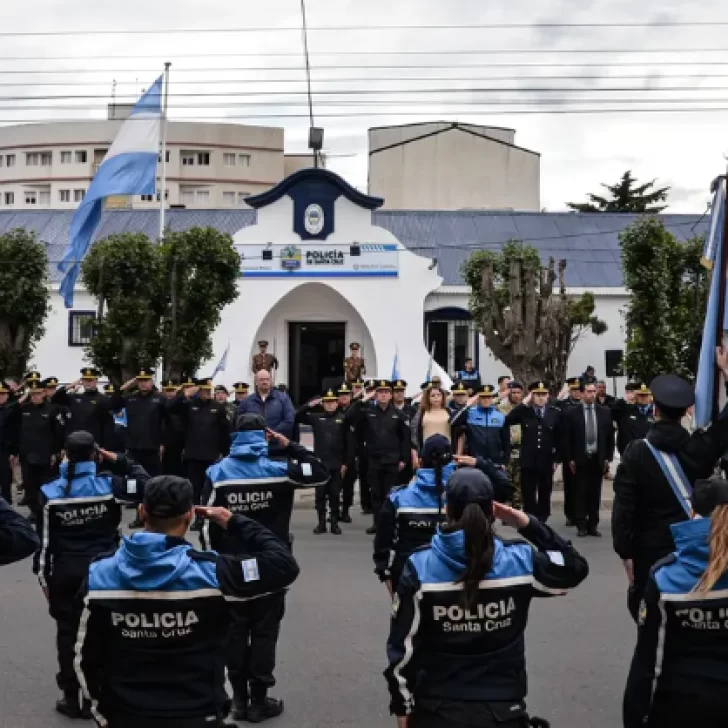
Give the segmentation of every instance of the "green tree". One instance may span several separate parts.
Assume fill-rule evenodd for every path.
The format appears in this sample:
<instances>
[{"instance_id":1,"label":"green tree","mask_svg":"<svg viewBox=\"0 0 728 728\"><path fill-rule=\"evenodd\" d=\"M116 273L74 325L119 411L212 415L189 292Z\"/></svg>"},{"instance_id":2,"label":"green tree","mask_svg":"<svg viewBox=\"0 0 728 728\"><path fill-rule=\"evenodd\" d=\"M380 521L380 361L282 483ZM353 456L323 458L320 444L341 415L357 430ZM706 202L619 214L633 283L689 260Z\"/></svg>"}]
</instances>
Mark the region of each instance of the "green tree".
<instances>
[{"instance_id":1,"label":"green tree","mask_svg":"<svg viewBox=\"0 0 728 728\"><path fill-rule=\"evenodd\" d=\"M665 187L654 190L655 180L636 186L637 179L632 176L631 171L626 171L616 185L601 185L610 192L611 198L588 193L589 203L567 203L568 207L576 211L593 213L604 212L649 213L658 213L665 209L667 205L658 205L666 200L670 187Z\"/></svg>"},{"instance_id":2,"label":"green tree","mask_svg":"<svg viewBox=\"0 0 728 728\"><path fill-rule=\"evenodd\" d=\"M29 359L35 345L44 335L44 323L49 311L48 260L45 246L37 240L36 235L23 229L17 229L0 236L0 375L21 377L27 370Z\"/></svg>"},{"instance_id":3,"label":"green tree","mask_svg":"<svg viewBox=\"0 0 728 728\"><path fill-rule=\"evenodd\" d=\"M237 298L240 258L233 245L232 237L211 228L193 228L183 232L166 234L160 250L165 279L169 281L169 294L163 323L165 370L165 376L178 378L184 373L195 372L203 361L213 357L211 334L219 323L222 310Z\"/></svg>"},{"instance_id":4,"label":"green tree","mask_svg":"<svg viewBox=\"0 0 728 728\"><path fill-rule=\"evenodd\" d=\"M160 323L164 308L163 278L158 246L142 233L125 233L111 236L95 243L82 263L82 279L85 286L100 302L106 313L96 323L94 334L87 349L87 355L97 367L118 384L131 378L141 366L149 366L158 360L162 349Z\"/></svg>"},{"instance_id":5,"label":"green tree","mask_svg":"<svg viewBox=\"0 0 728 728\"><path fill-rule=\"evenodd\" d=\"M553 258L543 267L536 248L512 239L499 252L477 251L463 265L461 273L471 290L469 308L488 346L497 358L510 368L516 377L525 382L540 379L553 383L565 381L569 357L578 339L589 330L598 336L606 331L606 323L596 317L594 297L589 292L577 298L567 296L564 275L567 261L560 260L557 271Z\"/></svg>"},{"instance_id":6,"label":"green tree","mask_svg":"<svg viewBox=\"0 0 728 728\"><path fill-rule=\"evenodd\" d=\"M624 311L626 338L625 370L635 378L648 382L658 374L673 372L689 378L695 375L698 359L709 284L709 275L700 262L703 240L699 236L682 243L665 228L661 220L653 217L644 217L622 231L620 238L624 284L630 294L628 305Z\"/></svg>"}]
</instances>

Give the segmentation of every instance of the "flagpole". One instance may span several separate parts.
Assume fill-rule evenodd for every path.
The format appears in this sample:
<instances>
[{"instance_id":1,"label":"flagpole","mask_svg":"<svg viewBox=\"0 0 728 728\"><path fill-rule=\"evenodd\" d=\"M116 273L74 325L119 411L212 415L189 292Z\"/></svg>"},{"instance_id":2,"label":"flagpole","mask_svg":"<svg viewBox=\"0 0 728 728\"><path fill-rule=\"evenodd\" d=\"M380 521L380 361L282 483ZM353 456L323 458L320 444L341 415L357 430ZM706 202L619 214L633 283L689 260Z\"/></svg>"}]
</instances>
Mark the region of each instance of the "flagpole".
<instances>
[{"instance_id":1,"label":"flagpole","mask_svg":"<svg viewBox=\"0 0 728 728\"><path fill-rule=\"evenodd\" d=\"M160 193L159 240L163 238L165 228L166 194L167 169L166 154L167 130L168 91L169 87L169 74L171 63L166 61L164 75L164 90L161 125L161 176Z\"/></svg>"},{"instance_id":2,"label":"flagpole","mask_svg":"<svg viewBox=\"0 0 728 728\"><path fill-rule=\"evenodd\" d=\"M724 215L722 237L720 245L720 256L719 265L713 269L713 275L719 275L719 297L716 321L716 346L723 346L724 339L726 293L726 278L728 274L728 209L724 209ZM718 420L720 412L720 401L722 378L722 373L716 362L713 386L713 423ZM728 186L728 174L720 182ZM728 188L726 194L726 207L728 207Z\"/></svg>"}]
</instances>

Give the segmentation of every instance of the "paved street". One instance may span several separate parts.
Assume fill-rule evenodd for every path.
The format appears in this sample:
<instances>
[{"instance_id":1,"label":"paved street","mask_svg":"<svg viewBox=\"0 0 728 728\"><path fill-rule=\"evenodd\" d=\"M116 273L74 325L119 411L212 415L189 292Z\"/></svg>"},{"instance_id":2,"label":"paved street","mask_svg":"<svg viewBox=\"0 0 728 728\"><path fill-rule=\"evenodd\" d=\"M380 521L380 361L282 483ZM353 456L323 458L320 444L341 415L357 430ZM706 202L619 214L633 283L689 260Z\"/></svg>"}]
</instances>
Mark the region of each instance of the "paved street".
<instances>
[{"instance_id":1,"label":"paved street","mask_svg":"<svg viewBox=\"0 0 728 728\"><path fill-rule=\"evenodd\" d=\"M396 723L388 716L386 687L381 676L389 611L386 594L371 571L370 538L364 534L365 522L359 515L342 537L312 535L315 512L303 509L294 513L295 550L303 571L290 595L280 643L278 678L280 683L274 694L285 698L286 714L268 724L276 728L312 728L356 726L363 728L392 728ZM634 639L634 628L626 612L623 573L610 547L605 513L603 540L578 540L591 565L591 575L584 585L570 597L533 602L527 642L530 691L529 704L533 712L550 719L554 728L616 728L619 724L621 695ZM66 721L52 710L56 696L53 625L28 561L0 570L0 700L3 728L60 728L84 723ZM555 518L557 528L563 525L562 517Z\"/></svg>"}]
</instances>

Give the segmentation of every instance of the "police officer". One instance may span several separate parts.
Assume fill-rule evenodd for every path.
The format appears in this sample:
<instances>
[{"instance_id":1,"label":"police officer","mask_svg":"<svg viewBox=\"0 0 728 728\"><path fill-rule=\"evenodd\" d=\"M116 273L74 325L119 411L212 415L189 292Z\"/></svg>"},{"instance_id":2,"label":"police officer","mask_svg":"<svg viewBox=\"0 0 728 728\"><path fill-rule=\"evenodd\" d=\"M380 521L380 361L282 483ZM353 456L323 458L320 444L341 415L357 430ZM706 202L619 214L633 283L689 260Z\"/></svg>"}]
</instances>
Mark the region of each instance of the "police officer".
<instances>
[{"instance_id":1,"label":"police officer","mask_svg":"<svg viewBox=\"0 0 728 728\"><path fill-rule=\"evenodd\" d=\"M350 423L345 420L345 439L344 464L341 488L341 507L338 521L342 523L352 523L350 510L353 504L354 485L358 477L356 463L356 441ZM345 417L353 401L353 389L345 382L337 389L338 399L338 408Z\"/></svg>"},{"instance_id":2,"label":"police officer","mask_svg":"<svg viewBox=\"0 0 728 728\"><path fill-rule=\"evenodd\" d=\"M523 500L521 476L521 454L522 436L520 424L508 424L510 431L510 442L511 448L509 462L506 469L514 490L513 506L519 509L523 507ZM496 403L496 408L506 416L506 423L508 423L508 415L523 402L523 384L515 379L508 383L508 395Z\"/></svg>"},{"instance_id":3,"label":"police officer","mask_svg":"<svg viewBox=\"0 0 728 728\"><path fill-rule=\"evenodd\" d=\"M229 446L230 428L226 409L212 399L212 378L202 378L195 380L194 387L183 386L182 392L169 402L169 411L174 414L179 414L183 420L185 428L185 441L183 457L186 475L194 487L195 502L200 503L207 470L213 463L228 452ZM202 522L199 518L191 528L195 531L201 530Z\"/></svg>"},{"instance_id":4,"label":"police officer","mask_svg":"<svg viewBox=\"0 0 728 728\"><path fill-rule=\"evenodd\" d=\"M127 421L125 408L114 410L107 419L103 440L108 450L117 453L125 453L127 450ZM104 386L104 393L111 398L115 397L117 393L117 388L112 382Z\"/></svg>"},{"instance_id":5,"label":"police officer","mask_svg":"<svg viewBox=\"0 0 728 728\"><path fill-rule=\"evenodd\" d=\"M710 476L721 455L728 447L728 418L721 417L707 429L690 434L681 426L681 418L695 400L693 386L675 375L662 375L653 380L649 386L653 394L656 420L644 440L635 440L627 447L615 475L612 532L614 549L623 561L629 584L628 601L630 612L635 620L651 567L674 550L675 546L670 528L674 524L687 520L689 516L676 494L682 489L689 490L696 481ZM728 376L728 354L720 349L717 354L718 367Z\"/></svg>"},{"instance_id":6,"label":"police officer","mask_svg":"<svg viewBox=\"0 0 728 728\"><path fill-rule=\"evenodd\" d=\"M366 369L365 360L360 356L361 345L357 342L350 343L350 356L344 359L344 369L345 383L350 384L359 381L366 373Z\"/></svg>"},{"instance_id":7,"label":"police officer","mask_svg":"<svg viewBox=\"0 0 728 728\"><path fill-rule=\"evenodd\" d=\"M295 580L299 569L288 547L266 528L245 516L220 508L198 508L198 515L208 519L237 546L235 555L204 554L194 549L184 538L194 517L193 492L190 482L174 476L163 475L148 481L141 510L146 531L125 539L115 555L95 561L89 569L78 647L78 675L97 722L109 728L220 728L230 707L225 688L225 644L233 611L265 601L262 595L281 592Z\"/></svg>"},{"instance_id":8,"label":"police officer","mask_svg":"<svg viewBox=\"0 0 728 728\"><path fill-rule=\"evenodd\" d=\"M408 403L406 397L407 381L400 379L392 382L392 404L396 408L403 414L408 427L412 428L412 424L418 412L418 406L410 402ZM414 476L414 464L417 460L417 447L413 441L411 456L405 467L400 473L398 480L398 485L403 485L409 483Z\"/></svg>"},{"instance_id":9,"label":"police officer","mask_svg":"<svg viewBox=\"0 0 728 728\"><path fill-rule=\"evenodd\" d=\"M0 496L5 499L8 503L12 503L12 487L13 475L10 463L10 455L9 446L14 438L11 432L12 413L14 409L18 407L17 399L12 394L8 383L0 379Z\"/></svg>"},{"instance_id":10,"label":"police officer","mask_svg":"<svg viewBox=\"0 0 728 728\"><path fill-rule=\"evenodd\" d=\"M4 498L0 497L0 566L8 565L29 557L39 548L39 540L32 526L18 513L11 506Z\"/></svg>"},{"instance_id":11,"label":"police officer","mask_svg":"<svg viewBox=\"0 0 728 728\"><path fill-rule=\"evenodd\" d=\"M112 406L114 410L126 409L127 429L127 444L129 456L143 467L153 478L161 473L161 460L164 437L164 430L169 418L167 400L155 389L153 380L154 370L147 367L142 367L135 378L125 383L121 388L121 393L116 393L112 398Z\"/></svg>"},{"instance_id":12,"label":"police officer","mask_svg":"<svg viewBox=\"0 0 728 728\"><path fill-rule=\"evenodd\" d=\"M116 453L98 449L90 432L77 431L69 436L65 446L67 460L62 463L59 478L41 487L40 502L43 516L39 523L38 530L41 546L35 557L33 570L48 601L50 615L56 621L59 671L57 675L57 683L64 696L56 704L57 711L71 718L91 718L88 707L79 704L79 686L73 666L74 653L78 624L74 601L85 579L90 562L98 555L114 550L118 546L121 512L118 501L140 501L148 475L142 467Z\"/></svg>"},{"instance_id":13,"label":"police officer","mask_svg":"<svg viewBox=\"0 0 728 728\"><path fill-rule=\"evenodd\" d=\"M234 396L234 403L239 406L239 405L249 394L249 384L244 382L237 382L233 384Z\"/></svg>"},{"instance_id":14,"label":"police officer","mask_svg":"<svg viewBox=\"0 0 728 728\"><path fill-rule=\"evenodd\" d=\"M382 504L393 487L397 485L400 474L411 460L411 433L405 417L392 403L392 383L387 380L377 380L375 386L376 404L369 404L374 393L369 393L352 405L353 415L358 418L366 444L368 477L371 489L372 508L375 523L365 532L373 536L376 532L376 523Z\"/></svg>"},{"instance_id":15,"label":"police officer","mask_svg":"<svg viewBox=\"0 0 728 728\"><path fill-rule=\"evenodd\" d=\"M345 473L347 428L345 424L344 413L338 408L338 395L332 390L328 390L321 398L313 400L299 409L296 415L296 421L310 426L313 430L314 454L320 459L327 469L329 477L327 483L316 488L316 508L318 515L318 524L313 532L317 535L327 533L327 502L329 508L332 534L341 535L341 530L338 524L340 513L340 494L342 478Z\"/></svg>"},{"instance_id":16,"label":"police officer","mask_svg":"<svg viewBox=\"0 0 728 728\"><path fill-rule=\"evenodd\" d=\"M447 407L451 415L451 420L462 409L468 406L468 390L463 382L457 382L453 387L451 394L451 398L447 405Z\"/></svg>"},{"instance_id":17,"label":"police officer","mask_svg":"<svg viewBox=\"0 0 728 728\"><path fill-rule=\"evenodd\" d=\"M93 435L96 442L103 445L103 434L106 427L108 412L113 408L110 399L98 391L98 379L100 372L91 366L81 369L81 378L69 386L59 387L52 399L52 403L65 408L66 424L66 430L68 434L81 430L89 432Z\"/></svg>"},{"instance_id":18,"label":"police officer","mask_svg":"<svg viewBox=\"0 0 728 728\"><path fill-rule=\"evenodd\" d=\"M265 421L260 415L245 414L239 416L229 456L209 468L204 493L205 502L210 506L220 506L253 519L265 526L290 549L289 529L296 488L322 486L329 477L329 471L321 461L303 446L267 429ZM274 685L275 651L284 612L284 592L277 591L269 596L256 600L235 615L227 646L229 676L234 692L233 718L259 722L282 714L283 702L268 696L268 690ZM203 548L226 554L238 554L240 546L218 523L206 521L202 534ZM268 456L268 442L274 438L287 459L272 460Z\"/></svg>"},{"instance_id":19,"label":"police officer","mask_svg":"<svg viewBox=\"0 0 728 728\"><path fill-rule=\"evenodd\" d=\"M59 381L57 377L48 377L43 380L43 385L45 389L45 393L46 397L50 400L54 397L58 389Z\"/></svg>"},{"instance_id":20,"label":"police officer","mask_svg":"<svg viewBox=\"0 0 728 728\"><path fill-rule=\"evenodd\" d=\"M361 510L362 515L372 515L371 485L369 478L366 436L365 430L360 417L360 408L354 406L357 402L361 402L365 396L375 391L373 379L366 382L358 381L352 384L352 405L347 409L345 420L350 429L350 436L347 442L347 477L358 478ZM349 503L350 499L346 495L348 487L345 483L344 488L344 504ZM374 406L370 397L366 406ZM352 492L351 504L353 502L353 480L351 484ZM342 517L341 522L347 522Z\"/></svg>"},{"instance_id":21,"label":"police officer","mask_svg":"<svg viewBox=\"0 0 728 728\"><path fill-rule=\"evenodd\" d=\"M252 361L252 368L253 374L257 374L260 370L267 370L273 378L273 370L278 368L278 361L274 354L267 353L267 348L270 343L266 340L261 340L258 342L259 350L258 354L254 355Z\"/></svg>"},{"instance_id":22,"label":"police officer","mask_svg":"<svg viewBox=\"0 0 728 728\"><path fill-rule=\"evenodd\" d=\"M455 469L450 441L442 435L436 434L428 438L423 446L415 479L407 486L393 489L385 500L381 510L374 542L374 555L375 573L386 586L391 598L397 590L398 581L405 563L411 554L421 547L429 544L438 526L445 519L444 506L445 486L450 475Z\"/></svg>"},{"instance_id":23,"label":"police officer","mask_svg":"<svg viewBox=\"0 0 728 728\"><path fill-rule=\"evenodd\" d=\"M465 358L464 368L456 373L456 379L462 382L470 392L474 393L480 391L481 387L481 380L480 373L474 368L474 364L472 358Z\"/></svg>"},{"instance_id":24,"label":"police officer","mask_svg":"<svg viewBox=\"0 0 728 728\"><path fill-rule=\"evenodd\" d=\"M457 471L449 479L446 504L447 522L441 527L429 546L414 553L407 562L399 582L387 646L389 663L385 672L391 697L390 709L399 719L400 727L410 723L418 728L522 728L527 724L525 698L527 693L524 637L532 598L559 595L581 583L589 572L585 559L546 525L520 511L495 503L492 485L481 471L466 468ZM492 531L495 518L516 529L531 543L501 541Z\"/></svg>"},{"instance_id":25,"label":"police officer","mask_svg":"<svg viewBox=\"0 0 728 728\"><path fill-rule=\"evenodd\" d=\"M470 405L459 412L453 419L452 423L453 431L462 433L465 449L470 455L482 457L504 467L508 464L510 453L510 431L505 426L505 416L494 407L494 400L496 391L493 385L486 384L478 393L476 398L469 400ZM462 441L458 447L458 455L463 453Z\"/></svg>"},{"instance_id":26,"label":"police officer","mask_svg":"<svg viewBox=\"0 0 728 728\"><path fill-rule=\"evenodd\" d=\"M38 498L41 486L53 478L53 468L63 447L64 437L64 426L59 408L46 400L44 388L40 379L34 378L26 383L29 400L12 410L9 427L12 440L10 451L13 456L19 456L26 502L31 512L30 519L35 520L39 512Z\"/></svg>"},{"instance_id":27,"label":"police officer","mask_svg":"<svg viewBox=\"0 0 728 728\"><path fill-rule=\"evenodd\" d=\"M229 395L227 388L223 385L217 385L215 388L215 400L225 408L228 418L231 430L233 428L237 412L238 404L234 403L228 401Z\"/></svg>"},{"instance_id":28,"label":"police officer","mask_svg":"<svg viewBox=\"0 0 728 728\"><path fill-rule=\"evenodd\" d=\"M506 426L519 425L521 430L521 442L519 462L521 484L523 491L523 506L525 511L545 523L550 515L550 504L553 485L553 475L562 458L562 413L558 408L548 403L549 388L542 380L529 384L531 399L528 405L522 404L513 409L506 417Z\"/></svg>"},{"instance_id":29,"label":"police officer","mask_svg":"<svg viewBox=\"0 0 728 728\"><path fill-rule=\"evenodd\" d=\"M694 519L671 525L677 551L659 562L650 573L639 615L638 639L624 696L623 712L625 728L683 728L688 725L703 728L723 728L728 714L728 595L725 588L728 570L728 482L721 479L697 480L692 496L691 510L699 515Z\"/></svg>"},{"instance_id":30,"label":"police officer","mask_svg":"<svg viewBox=\"0 0 728 728\"><path fill-rule=\"evenodd\" d=\"M573 526L576 524L575 501L575 489L576 487L574 475L566 464L562 469L562 473L564 492L564 512L566 519L566 527ZM553 404L560 409L564 415L571 409L581 406L581 381L579 377L572 377L567 380L568 397L558 400ZM565 427L561 427L561 434L562 439L561 446L561 453L565 452L567 444L568 431Z\"/></svg>"},{"instance_id":31,"label":"police officer","mask_svg":"<svg viewBox=\"0 0 728 728\"><path fill-rule=\"evenodd\" d=\"M182 456L185 442L185 428L182 416L173 412L169 408L169 401L174 399L179 391L180 385L170 378L162 383L162 392L168 404L168 416L164 430L162 465L162 473L170 475L183 476ZM185 386L194 386L194 381L184 377Z\"/></svg>"},{"instance_id":32,"label":"police officer","mask_svg":"<svg viewBox=\"0 0 728 728\"><path fill-rule=\"evenodd\" d=\"M651 402L652 393L646 383L633 383L628 385L634 393L635 400L632 404L622 400L613 406L613 417L618 430L617 444L621 455L625 450L631 441L644 438L655 420L654 413L654 407Z\"/></svg>"}]
</instances>

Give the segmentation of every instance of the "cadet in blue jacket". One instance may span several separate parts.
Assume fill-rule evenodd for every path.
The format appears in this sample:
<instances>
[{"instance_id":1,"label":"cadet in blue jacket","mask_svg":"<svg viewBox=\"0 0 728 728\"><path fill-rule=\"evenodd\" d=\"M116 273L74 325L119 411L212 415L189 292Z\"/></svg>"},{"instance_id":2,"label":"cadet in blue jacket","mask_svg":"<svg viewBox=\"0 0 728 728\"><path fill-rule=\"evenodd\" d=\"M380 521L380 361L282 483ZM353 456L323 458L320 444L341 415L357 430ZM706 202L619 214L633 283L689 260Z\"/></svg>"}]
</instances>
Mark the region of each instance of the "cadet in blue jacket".
<instances>
[{"instance_id":1,"label":"cadet in blue jacket","mask_svg":"<svg viewBox=\"0 0 728 728\"><path fill-rule=\"evenodd\" d=\"M522 728L527 724L525 698L527 690L524 637L531 600L535 597L562 595L586 579L588 563L571 545L533 517L494 502L494 491L484 473L465 467L450 477L447 492L447 523L439 529L430 546L413 554L405 565L396 594L388 646L389 666L385 672L391 696L390 708L401 728ZM518 530L530 543L506 543L494 535L492 525L495 517ZM535 719L530 725L549 725Z\"/></svg>"},{"instance_id":2,"label":"cadet in blue jacket","mask_svg":"<svg viewBox=\"0 0 728 728\"><path fill-rule=\"evenodd\" d=\"M697 480L692 496L692 508L697 517L670 526L677 551L656 564L647 583L639 614L638 640L625 692L623 710L625 728L687 728L724 728L728 723L728 481L720 479Z\"/></svg>"},{"instance_id":3,"label":"cadet in blue jacket","mask_svg":"<svg viewBox=\"0 0 728 728\"><path fill-rule=\"evenodd\" d=\"M60 478L41 487L39 503L42 515L38 530L41 546L34 559L34 569L48 602L50 615L57 623L57 645L59 669L56 682L65 696L55 704L57 711L71 718L90 717L88 710L79 704L79 686L73 664L79 615L73 609L74 599L85 579L90 562L99 555L114 550L119 542L119 527L121 516L119 501L140 502L144 486L149 477L145 470L122 455L98 449L91 433L80 430L70 434L66 442L66 460L60 465Z\"/></svg>"},{"instance_id":4,"label":"cadet in blue jacket","mask_svg":"<svg viewBox=\"0 0 728 728\"><path fill-rule=\"evenodd\" d=\"M505 415L494 406L496 391L494 386L487 384L477 394L477 404L463 408L453 417L451 425L456 436L464 435L466 452L471 455L489 460L498 465L506 465L510 457L510 429L505 426ZM462 446L458 446L458 454L463 454Z\"/></svg>"}]
</instances>

